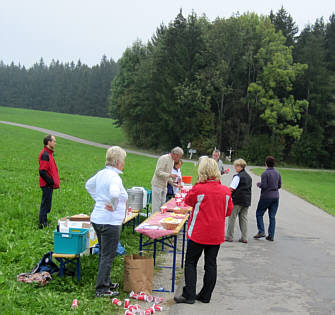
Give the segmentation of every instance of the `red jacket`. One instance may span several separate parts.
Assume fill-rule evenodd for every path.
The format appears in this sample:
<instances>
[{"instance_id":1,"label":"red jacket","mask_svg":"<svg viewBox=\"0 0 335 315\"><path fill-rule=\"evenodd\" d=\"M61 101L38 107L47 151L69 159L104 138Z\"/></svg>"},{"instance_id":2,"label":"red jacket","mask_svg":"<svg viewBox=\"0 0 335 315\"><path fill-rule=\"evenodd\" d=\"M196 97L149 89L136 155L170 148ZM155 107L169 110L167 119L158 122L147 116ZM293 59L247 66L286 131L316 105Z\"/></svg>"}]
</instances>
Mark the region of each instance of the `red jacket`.
<instances>
[{"instance_id":1,"label":"red jacket","mask_svg":"<svg viewBox=\"0 0 335 315\"><path fill-rule=\"evenodd\" d=\"M39 175L40 173L39 179L40 187L44 187L47 186L51 187L55 189L59 188L59 176L57 167L55 161L53 157L53 153L54 151L45 146L40 153L38 158L39 160Z\"/></svg>"},{"instance_id":2,"label":"red jacket","mask_svg":"<svg viewBox=\"0 0 335 315\"><path fill-rule=\"evenodd\" d=\"M230 190L216 181L209 181L197 184L190 190L185 199L185 203L194 208L189 219L187 237L193 241L200 244L215 245L223 243L225 239L225 217L230 216L233 209L233 204Z\"/></svg>"}]
</instances>

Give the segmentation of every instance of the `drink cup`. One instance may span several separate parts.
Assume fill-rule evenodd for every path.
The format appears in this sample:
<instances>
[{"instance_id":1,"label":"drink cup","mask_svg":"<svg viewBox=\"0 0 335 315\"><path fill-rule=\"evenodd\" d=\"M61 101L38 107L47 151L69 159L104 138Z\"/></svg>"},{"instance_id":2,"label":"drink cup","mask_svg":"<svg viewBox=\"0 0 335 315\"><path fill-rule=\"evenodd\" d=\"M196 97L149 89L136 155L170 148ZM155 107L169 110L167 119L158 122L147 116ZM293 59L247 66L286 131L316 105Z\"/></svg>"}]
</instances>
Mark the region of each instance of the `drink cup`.
<instances>
[{"instance_id":1,"label":"drink cup","mask_svg":"<svg viewBox=\"0 0 335 315\"><path fill-rule=\"evenodd\" d=\"M161 304L162 303L164 299L161 297L155 297L154 302L156 305L159 304Z\"/></svg>"},{"instance_id":2,"label":"drink cup","mask_svg":"<svg viewBox=\"0 0 335 315\"><path fill-rule=\"evenodd\" d=\"M154 301L154 296L147 296L147 297L146 301L150 303Z\"/></svg>"},{"instance_id":3,"label":"drink cup","mask_svg":"<svg viewBox=\"0 0 335 315\"><path fill-rule=\"evenodd\" d=\"M112 301L113 304L119 306L123 305L122 304L122 302L116 298L113 298Z\"/></svg>"},{"instance_id":4,"label":"drink cup","mask_svg":"<svg viewBox=\"0 0 335 315\"><path fill-rule=\"evenodd\" d=\"M147 295L143 294L144 295L139 295L137 296L137 300L142 301L146 301L147 297Z\"/></svg>"},{"instance_id":5,"label":"drink cup","mask_svg":"<svg viewBox=\"0 0 335 315\"><path fill-rule=\"evenodd\" d=\"M125 315L132 315L135 313L131 312L133 311L127 310L125 311Z\"/></svg>"},{"instance_id":6,"label":"drink cup","mask_svg":"<svg viewBox=\"0 0 335 315\"><path fill-rule=\"evenodd\" d=\"M129 305L130 305L130 300L129 299L125 299L124 302L124 309L128 309Z\"/></svg>"},{"instance_id":7,"label":"drink cup","mask_svg":"<svg viewBox=\"0 0 335 315\"><path fill-rule=\"evenodd\" d=\"M167 207L166 206L162 206L160 209L160 213L163 214L167 212Z\"/></svg>"},{"instance_id":8,"label":"drink cup","mask_svg":"<svg viewBox=\"0 0 335 315\"><path fill-rule=\"evenodd\" d=\"M163 307L159 305L155 304L154 303L153 307L155 311L163 311Z\"/></svg>"}]
</instances>

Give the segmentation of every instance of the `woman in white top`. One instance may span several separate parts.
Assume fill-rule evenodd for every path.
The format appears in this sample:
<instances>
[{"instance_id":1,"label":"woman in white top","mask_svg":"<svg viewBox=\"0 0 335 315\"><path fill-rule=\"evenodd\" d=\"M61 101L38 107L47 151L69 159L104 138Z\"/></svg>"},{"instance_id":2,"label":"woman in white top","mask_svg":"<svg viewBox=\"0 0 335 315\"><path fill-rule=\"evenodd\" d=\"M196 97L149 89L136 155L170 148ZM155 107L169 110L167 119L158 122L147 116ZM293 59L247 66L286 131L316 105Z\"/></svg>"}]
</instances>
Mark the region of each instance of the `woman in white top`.
<instances>
[{"instance_id":1,"label":"woman in white top","mask_svg":"<svg viewBox=\"0 0 335 315\"><path fill-rule=\"evenodd\" d=\"M88 192L95 201L95 205L90 218L98 239L99 245L99 261L98 274L96 284L96 296L115 296L120 293L114 290L119 287L119 284L111 282L110 275L111 266L115 257L118 244L120 237L120 232L122 224L126 214L128 195L122 183L121 174L125 164L126 152L121 148L117 146L113 146L107 150L105 168L101 170L87 181L85 187Z\"/></svg>"}]
</instances>

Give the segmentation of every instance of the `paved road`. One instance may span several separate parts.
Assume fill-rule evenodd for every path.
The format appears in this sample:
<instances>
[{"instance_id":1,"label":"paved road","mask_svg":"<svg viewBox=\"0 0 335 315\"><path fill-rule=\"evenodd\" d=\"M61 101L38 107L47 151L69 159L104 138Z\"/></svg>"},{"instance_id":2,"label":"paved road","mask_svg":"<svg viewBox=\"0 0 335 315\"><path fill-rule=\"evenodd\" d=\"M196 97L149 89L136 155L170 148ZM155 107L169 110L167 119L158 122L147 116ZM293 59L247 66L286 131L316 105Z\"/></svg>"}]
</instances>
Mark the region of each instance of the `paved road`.
<instances>
[{"instance_id":1,"label":"paved road","mask_svg":"<svg viewBox=\"0 0 335 315\"><path fill-rule=\"evenodd\" d=\"M172 315L217 314L281 314L285 313L296 314L330 314L335 315L335 218L314 206L286 191L281 191L279 208L277 216L276 242L269 242L265 240L253 240L252 235L256 234L255 210L259 196L259 192L255 185L259 177L252 175L254 184L252 205L249 211L249 244L243 244L236 242L223 244L220 250L218 260L218 278L216 287L210 304L204 304L197 302L193 305L180 305L172 304L168 312ZM47 133L51 133L59 137L98 147L106 148L109 146L46 129L12 122L0 121L2 123L31 129ZM200 288L203 273L202 259L198 267L198 284ZM130 150L126 152L157 158L156 155ZM232 174L224 176L226 184L230 183ZM239 230L236 226L235 233L235 240L239 239ZM181 292L183 280L179 284L177 294Z\"/></svg>"},{"instance_id":2,"label":"paved road","mask_svg":"<svg viewBox=\"0 0 335 315\"><path fill-rule=\"evenodd\" d=\"M260 178L253 174L253 195L252 206L249 212L249 244L244 244L237 242L223 244L220 250L218 260L218 278L215 290L210 304L204 304L197 302L193 305L173 304L168 313L172 315L217 314L307 314L335 314L335 218L314 206L286 191L281 191L280 198L280 204L277 216L277 225L275 241L271 242L264 240L255 240L251 237L257 232L255 218L255 210L259 196L259 192L255 184ZM198 267L198 285L201 289L203 273L203 260ZM235 232L235 241L239 238L239 229L236 225ZM182 291L183 279L178 286L177 295ZM231 175L225 176L225 182L230 183ZM268 221L266 217L266 225Z\"/></svg>"}]
</instances>

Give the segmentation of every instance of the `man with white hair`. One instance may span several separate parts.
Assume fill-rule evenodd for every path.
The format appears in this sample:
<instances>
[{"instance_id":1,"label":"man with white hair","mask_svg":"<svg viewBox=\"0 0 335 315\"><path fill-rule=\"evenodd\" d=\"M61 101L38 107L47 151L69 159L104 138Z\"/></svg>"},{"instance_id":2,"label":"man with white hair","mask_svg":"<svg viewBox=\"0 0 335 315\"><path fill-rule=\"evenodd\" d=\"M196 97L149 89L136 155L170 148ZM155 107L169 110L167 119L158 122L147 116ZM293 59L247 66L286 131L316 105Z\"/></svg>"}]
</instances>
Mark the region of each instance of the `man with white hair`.
<instances>
[{"instance_id":1,"label":"man with white hair","mask_svg":"<svg viewBox=\"0 0 335 315\"><path fill-rule=\"evenodd\" d=\"M173 180L179 175L172 174L172 170L174 165L174 162L178 162L182 157L184 153L182 148L176 146L170 153L160 156L157 162L155 171L152 180L152 213L159 211L161 206L165 203L166 199L167 189L167 185L168 181L173 186Z\"/></svg>"}]
</instances>

